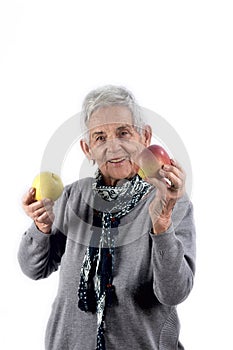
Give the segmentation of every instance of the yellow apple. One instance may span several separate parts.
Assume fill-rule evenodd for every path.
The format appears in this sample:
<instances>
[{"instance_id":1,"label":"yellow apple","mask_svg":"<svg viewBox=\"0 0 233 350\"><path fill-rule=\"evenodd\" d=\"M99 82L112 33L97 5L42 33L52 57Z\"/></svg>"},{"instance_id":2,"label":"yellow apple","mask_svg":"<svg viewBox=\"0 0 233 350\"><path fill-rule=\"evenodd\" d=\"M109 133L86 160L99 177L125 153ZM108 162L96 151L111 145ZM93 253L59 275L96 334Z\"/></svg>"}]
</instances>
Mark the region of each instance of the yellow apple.
<instances>
[{"instance_id":1,"label":"yellow apple","mask_svg":"<svg viewBox=\"0 0 233 350\"><path fill-rule=\"evenodd\" d=\"M51 172L47 171L46 172L42 172L35 177L32 184L32 187L36 189L35 199L37 200L41 200L45 198L48 198L54 201L58 199L62 193L64 187L61 178L57 175Z\"/></svg>"}]
</instances>

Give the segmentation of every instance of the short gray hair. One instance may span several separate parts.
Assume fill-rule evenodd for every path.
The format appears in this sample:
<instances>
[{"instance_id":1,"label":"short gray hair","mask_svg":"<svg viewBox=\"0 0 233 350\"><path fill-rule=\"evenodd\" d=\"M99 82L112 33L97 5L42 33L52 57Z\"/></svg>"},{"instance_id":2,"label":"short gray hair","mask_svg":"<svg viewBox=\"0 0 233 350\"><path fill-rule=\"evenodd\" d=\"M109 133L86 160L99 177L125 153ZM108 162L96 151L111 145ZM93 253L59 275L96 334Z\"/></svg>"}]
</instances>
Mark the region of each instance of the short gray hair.
<instances>
[{"instance_id":1,"label":"short gray hair","mask_svg":"<svg viewBox=\"0 0 233 350\"><path fill-rule=\"evenodd\" d=\"M133 124L137 132L141 134L144 127L145 123L142 117L142 114L140 106L137 103L133 95L129 90L124 87L111 85L107 85L91 91L85 98L83 102L81 114L81 125L85 140L88 141L88 129L88 123L93 112L102 107L106 107L116 105L125 106L130 110L132 114Z\"/></svg>"}]
</instances>

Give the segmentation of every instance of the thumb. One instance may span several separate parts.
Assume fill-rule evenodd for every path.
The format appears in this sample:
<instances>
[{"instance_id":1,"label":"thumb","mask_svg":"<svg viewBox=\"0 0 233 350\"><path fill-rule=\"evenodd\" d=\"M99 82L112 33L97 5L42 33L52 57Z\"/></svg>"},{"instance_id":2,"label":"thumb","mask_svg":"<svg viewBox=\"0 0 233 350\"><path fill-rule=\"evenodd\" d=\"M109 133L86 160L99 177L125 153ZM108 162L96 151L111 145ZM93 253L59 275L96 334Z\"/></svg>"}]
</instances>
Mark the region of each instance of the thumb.
<instances>
[{"instance_id":1,"label":"thumb","mask_svg":"<svg viewBox=\"0 0 233 350\"><path fill-rule=\"evenodd\" d=\"M36 201L35 198L36 191L35 188L31 187L28 192L27 192L23 198L23 205L30 205L32 203Z\"/></svg>"}]
</instances>

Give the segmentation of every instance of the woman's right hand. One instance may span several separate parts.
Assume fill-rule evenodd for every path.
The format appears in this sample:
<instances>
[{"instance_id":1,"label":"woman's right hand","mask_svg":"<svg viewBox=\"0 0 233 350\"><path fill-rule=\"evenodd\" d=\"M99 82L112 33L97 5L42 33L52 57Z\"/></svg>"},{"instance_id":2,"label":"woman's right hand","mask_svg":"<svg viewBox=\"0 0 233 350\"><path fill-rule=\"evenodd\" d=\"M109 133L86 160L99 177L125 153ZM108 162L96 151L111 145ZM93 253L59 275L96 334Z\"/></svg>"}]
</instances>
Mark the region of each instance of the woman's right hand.
<instances>
[{"instance_id":1,"label":"woman's right hand","mask_svg":"<svg viewBox=\"0 0 233 350\"><path fill-rule=\"evenodd\" d=\"M47 198L40 201L36 201L35 196L36 191L35 188L30 188L23 198L22 205L23 208L25 212L35 223L38 229L42 232L46 234L50 233L53 221L54 221L54 217L53 208L54 203L52 200L48 199Z\"/></svg>"}]
</instances>

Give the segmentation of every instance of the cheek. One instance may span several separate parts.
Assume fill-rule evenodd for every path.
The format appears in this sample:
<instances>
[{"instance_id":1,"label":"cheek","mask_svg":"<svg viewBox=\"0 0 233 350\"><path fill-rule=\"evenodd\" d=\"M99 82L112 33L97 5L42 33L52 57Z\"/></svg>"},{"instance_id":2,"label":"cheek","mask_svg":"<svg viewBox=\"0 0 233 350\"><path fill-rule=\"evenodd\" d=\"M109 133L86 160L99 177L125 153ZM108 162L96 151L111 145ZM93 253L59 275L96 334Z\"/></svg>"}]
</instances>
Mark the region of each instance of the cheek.
<instances>
[{"instance_id":1,"label":"cheek","mask_svg":"<svg viewBox=\"0 0 233 350\"><path fill-rule=\"evenodd\" d=\"M135 160L139 157L138 156L142 151L145 147L140 141L136 140L130 140L129 142L122 144L122 148L124 148L126 152L131 156L129 157L133 160Z\"/></svg>"},{"instance_id":2,"label":"cheek","mask_svg":"<svg viewBox=\"0 0 233 350\"><path fill-rule=\"evenodd\" d=\"M105 154L104 148L99 146L98 148L98 146L96 147L91 148L91 159L96 161L98 165L103 162L104 158L104 154Z\"/></svg>"}]
</instances>

